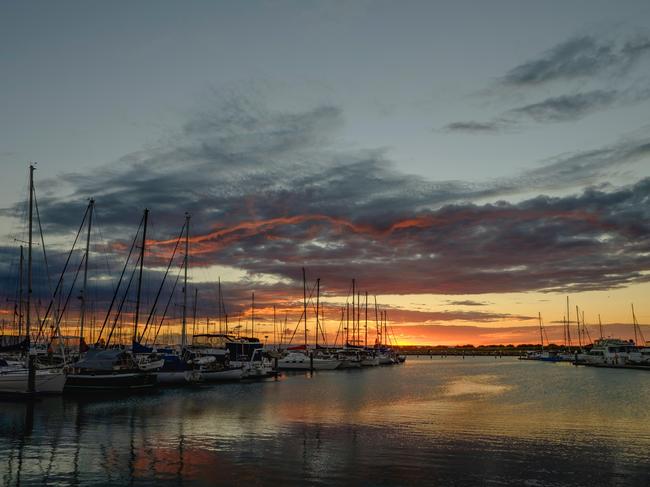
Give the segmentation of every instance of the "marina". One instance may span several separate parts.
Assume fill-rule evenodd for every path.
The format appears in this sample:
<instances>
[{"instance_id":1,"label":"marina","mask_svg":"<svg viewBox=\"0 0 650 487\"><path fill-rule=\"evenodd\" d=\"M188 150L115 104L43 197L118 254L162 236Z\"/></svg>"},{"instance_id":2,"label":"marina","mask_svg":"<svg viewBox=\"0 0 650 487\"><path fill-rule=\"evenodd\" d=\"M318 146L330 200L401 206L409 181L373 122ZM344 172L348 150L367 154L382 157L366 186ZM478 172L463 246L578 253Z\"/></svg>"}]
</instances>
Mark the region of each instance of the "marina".
<instances>
[{"instance_id":1,"label":"marina","mask_svg":"<svg viewBox=\"0 0 650 487\"><path fill-rule=\"evenodd\" d=\"M456 0L255 0L237 1L183 0L19 0L0 4L0 487L225 486L232 487L650 487L650 76L650 1L550 0L543 2Z\"/></svg>"}]
</instances>

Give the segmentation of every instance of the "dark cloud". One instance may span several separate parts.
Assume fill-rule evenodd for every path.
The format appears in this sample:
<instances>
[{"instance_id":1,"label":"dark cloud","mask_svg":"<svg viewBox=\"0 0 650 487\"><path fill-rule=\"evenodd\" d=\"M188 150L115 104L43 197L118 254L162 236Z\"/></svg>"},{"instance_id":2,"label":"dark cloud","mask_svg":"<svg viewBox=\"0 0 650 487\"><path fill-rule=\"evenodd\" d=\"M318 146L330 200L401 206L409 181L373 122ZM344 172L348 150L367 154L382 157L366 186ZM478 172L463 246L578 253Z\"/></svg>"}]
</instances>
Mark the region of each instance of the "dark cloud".
<instances>
[{"instance_id":1,"label":"dark cloud","mask_svg":"<svg viewBox=\"0 0 650 487\"><path fill-rule=\"evenodd\" d=\"M496 120L488 122L464 121L450 123L442 129L447 132L457 132L477 134L486 134L499 133L504 128L504 124Z\"/></svg>"},{"instance_id":2,"label":"dark cloud","mask_svg":"<svg viewBox=\"0 0 650 487\"><path fill-rule=\"evenodd\" d=\"M547 123L575 121L597 111L647 100L650 94L644 83L641 87L629 82L628 86L612 88L608 87L575 92L576 89L584 89L584 81L579 85L566 85L570 81L583 78L608 82L604 74L610 73L622 78L640 60L650 54L650 39L644 36L620 41L597 38L593 36L583 36L570 39L554 47L539 57L517 66L500 79L497 93L503 89L510 91L514 87L534 89L551 82L564 81L564 86L573 86L571 92L547 97L541 100L503 111L500 115L486 121L474 120L454 122L445 126L443 130L449 132L460 132L474 134L495 134L520 128L530 122ZM494 89L487 92L494 95Z\"/></svg>"},{"instance_id":3,"label":"dark cloud","mask_svg":"<svg viewBox=\"0 0 650 487\"><path fill-rule=\"evenodd\" d=\"M458 306L485 306L489 304L489 303L481 301L469 300L452 300L447 302L449 303L447 304Z\"/></svg>"},{"instance_id":4,"label":"dark cloud","mask_svg":"<svg viewBox=\"0 0 650 487\"><path fill-rule=\"evenodd\" d=\"M592 36L583 36L570 39L550 49L537 58L528 61L511 69L502 79L503 84L515 86L534 86L558 80L568 80L593 76L605 71L613 72L628 69L642 57L650 53L650 40L642 37L620 43L612 40L598 39Z\"/></svg>"},{"instance_id":5,"label":"dark cloud","mask_svg":"<svg viewBox=\"0 0 650 487\"><path fill-rule=\"evenodd\" d=\"M646 90L629 89L624 91L612 90L596 90L545 98L541 101L525 105L508 110L493 119L486 122L471 121L450 123L443 130L450 132L481 133L482 132L494 134L516 129L529 122L542 123L550 123L574 121L579 120L592 113L612 107L632 104L644 101L650 97L650 92Z\"/></svg>"},{"instance_id":6,"label":"dark cloud","mask_svg":"<svg viewBox=\"0 0 650 487\"><path fill-rule=\"evenodd\" d=\"M527 118L539 123L550 122L561 122L577 120L592 112L608 107L621 100L619 93L615 90L596 90L589 92L548 98L540 102L527 105L510 110L506 114L516 119Z\"/></svg>"}]
</instances>

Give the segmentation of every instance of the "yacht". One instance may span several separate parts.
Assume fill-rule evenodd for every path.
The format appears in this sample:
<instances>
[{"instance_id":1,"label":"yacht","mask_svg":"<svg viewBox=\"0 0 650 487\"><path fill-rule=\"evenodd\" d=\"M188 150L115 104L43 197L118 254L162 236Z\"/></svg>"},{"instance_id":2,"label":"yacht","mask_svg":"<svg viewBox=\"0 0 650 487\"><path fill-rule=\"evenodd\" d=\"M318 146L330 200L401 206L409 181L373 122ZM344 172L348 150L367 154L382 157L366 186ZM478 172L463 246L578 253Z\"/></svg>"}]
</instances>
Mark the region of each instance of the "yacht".
<instances>
[{"instance_id":1,"label":"yacht","mask_svg":"<svg viewBox=\"0 0 650 487\"><path fill-rule=\"evenodd\" d=\"M577 356L576 363L588 365L607 365L614 366L626 364L629 355L637 353L637 348L632 340L624 340L612 338L603 338L595 341L592 348L588 351Z\"/></svg>"},{"instance_id":2,"label":"yacht","mask_svg":"<svg viewBox=\"0 0 650 487\"><path fill-rule=\"evenodd\" d=\"M646 346L640 347L635 351L628 353L627 362L632 365L650 366L650 344L646 342Z\"/></svg>"}]
</instances>

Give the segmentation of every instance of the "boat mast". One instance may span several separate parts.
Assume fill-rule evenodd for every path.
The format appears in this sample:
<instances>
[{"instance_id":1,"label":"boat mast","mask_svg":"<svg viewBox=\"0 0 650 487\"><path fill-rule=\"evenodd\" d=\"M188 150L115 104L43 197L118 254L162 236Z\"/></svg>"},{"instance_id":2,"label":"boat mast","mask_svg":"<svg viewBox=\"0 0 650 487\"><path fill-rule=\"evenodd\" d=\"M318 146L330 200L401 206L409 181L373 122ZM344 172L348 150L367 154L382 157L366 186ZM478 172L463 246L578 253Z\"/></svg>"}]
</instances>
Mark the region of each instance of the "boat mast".
<instances>
[{"instance_id":1,"label":"boat mast","mask_svg":"<svg viewBox=\"0 0 650 487\"><path fill-rule=\"evenodd\" d=\"M307 303L306 280L306 276L305 269L303 266L302 270L303 282L303 298L304 330L304 337L305 349L307 346Z\"/></svg>"},{"instance_id":2,"label":"boat mast","mask_svg":"<svg viewBox=\"0 0 650 487\"><path fill-rule=\"evenodd\" d=\"M28 392L31 393L35 392L35 366L34 362L35 356L31 354L31 332L30 328L31 322L31 305L32 283L32 251L33 229L33 195L34 191L33 174L35 169L33 164L29 166L29 215L28 238L27 286L26 309L26 320L25 325L27 341L28 361Z\"/></svg>"},{"instance_id":3,"label":"boat mast","mask_svg":"<svg viewBox=\"0 0 650 487\"><path fill-rule=\"evenodd\" d=\"M570 322L569 301L569 296L567 296L567 303L566 310L567 308L566 321L566 331L568 343L569 348L570 348L572 344L571 343L570 326Z\"/></svg>"},{"instance_id":4,"label":"boat mast","mask_svg":"<svg viewBox=\"0 0 650 487\"><path fill-rule=\"evenodd\" d=\"M317 278L317 286L316 307L316 329L315 344L316 348L318 348L318 344L319 322L319 304L320 282L320 278Z\"/></svg>"},{"instance_id":5,"label":"boat mast","mask_svg":"<svg viewBox=\"0 0 650 487\"><path fill-rule=\"evenodd\" d=\"M18 334L19 338L22 335L23 321L24 316L23 311L23 288L24 256L24 249L22 245L20 247L20 258L19 281L19 287L18 310Z\"/></svg>"},{"instance_id":6,"label":"boat mast","mask_svg":"<svg viewBox=\"0 0 650 487\"><path fill-rule=\"evenodd\" d=\"M222 307L221 302L222 304L221 290L221 286L220 277L219 275L218 282L218 309L219 329L219 333L222 333Z\"/></svg>"},{"instance_id":7,"label":"boat mast","mask_svg":"<svg viewBox=\"0 0 650 487\"><path fill-rule=\"evenodd\" d=\"M85 317L86 313L88 267L90 244L92 221L92 217L94 206L94 199L91 198L88 206L88 214L89 218L88 223L85 255L83 285L81 296L80 326L79 349L79 354L81 354L83 350Z\"/></svg>"},{"instance_id":8,"label":"boat mast","mask_svg":"<svg viewBox=\"0 0 650 487\"><path fill-rule=\"evenodd\" d=\"M353 277L352 282L352 343L355 344L356 342L356 331L355 316L356 314L355 301L356 289L355 291L356 281Z\"/></svg>"},{"instance_id":9,"label":"boat mast","mask_svg":"<svg viewBox=\"0 0 650 487\"><path fill-rule=\"evenodd\" d=\"M136 305L134 321L133 335L132 342L136 343L137 339L137 334L139 314L140 305L143 270L144 259L146 243L146 236L148 217L149 209L144 209L143 227L142 242L140 256L139 276L138 283L136 301Z\"/></svg>"},{"instance_id":10,"label":"boat mast","mask_svg":"<svg viewBox=\"0 0 650 487\"><path fill-rule=\"evenodd\" d=\"M600 314L598 315L599 323L600 339L602 340L603 338L602 323Z\"/></svg>"},{"instance_id":11,"label":"boat mast","mask_svg":"<svg viewBox=\"0 0 650 487\"><path fill-rule=\"evenodd\" d=\"M375 348L378 344L381 344L381 334L379 324L377 301L376 295L374 295L375 318L376 324L376 333Z\"/></svg>"},{"instance_id":12,"label":"boat mast","mask_svg":"<svg viewBox=\"0 0 650 487\"><path fill-rule=\"evenodd\" d=\"M636 318L633 302L631 305L633 321L635 340L635 344L636 346L638 339L639 334L643 340L644 342L645 340L642 334L640 327ZM637 327L638 329L638 334L637 331ZM645 345L645 343L642 344Z\"/></svg>"},{"instance_id":13,"label":"boat mast","mask_svg":"<svg viewBox=\"0 0 650 487\"><path fill-rule=\"evenodd\" d=\"M364 339L365 346L367 349L368 343L368 293L366 290L365 295L365 341Z\"/></svg>"},{"instance_id":14,"label":"boat mast","mask_svg":"<svg viewBox=\"0 0 650 487\"><path fill-rule=\"evenodd\" d=\"M255 337L254 336L254 323L255 315L254 313L255 309L255 305L254 292L252 292L251 311L251 338Z\"/></svg>"},{"instance_id":15,"label":"boat mast","mask_svg":"<svg viewBox=\"0 0 650 487\"><path fill-rule=\"evenodd\" d=\"M346 303L346 317L345 338L346 340L345 347L347 347L349 343L349 328L350 322L349 324L350 306L350 302Z\"/></svg>"},{"instance_id":16,"label":"boat mast","mask_svg":"<svg viewBox=\"0 0 650 487\"><path fill-rule=\"evenodd\" d=\"M576 317L577 321L578 339L578 343L580 350L582 347L582 341L580 323L580 318L579 309L577 305L576 306Z\"/></svg>"},{"instance_id":17,"label":"boat mast","mask_svg":"<svg viewBox=\"0 0 650 487\"><path fill-rule=\"evenodd\" d=\"M193 336L196 332L197 316L197 310L198 292L198 288L195 287L194 299L193 306L193 321L192 332Z\"/></svg>"},{"instance_id":18,"label":"boat mast","mask_svg":"<svg viewBox=\"0 0 650 487\"><path fill-rule=\"evenodd\" d=\"M184 268L183 302L182 313L181 347L184 349L187 344L186 332L187 322L187 283L188 267L189 245L189 235L190 215L186 212L185 216L186 218L186 232L185 245Z\"/></svg>"},{"instance_id":19,"label":"boat mast","mask_svg":"<svg viewBox=\"0 0 650 487\"><path fill-rule=\"evenodd\" d=\"M539 325L540 329L540 336L541 350L543 351L544 348L543 343L543 332L542 323L541 312L538 312Z\"/></svg>"}]
</instances>

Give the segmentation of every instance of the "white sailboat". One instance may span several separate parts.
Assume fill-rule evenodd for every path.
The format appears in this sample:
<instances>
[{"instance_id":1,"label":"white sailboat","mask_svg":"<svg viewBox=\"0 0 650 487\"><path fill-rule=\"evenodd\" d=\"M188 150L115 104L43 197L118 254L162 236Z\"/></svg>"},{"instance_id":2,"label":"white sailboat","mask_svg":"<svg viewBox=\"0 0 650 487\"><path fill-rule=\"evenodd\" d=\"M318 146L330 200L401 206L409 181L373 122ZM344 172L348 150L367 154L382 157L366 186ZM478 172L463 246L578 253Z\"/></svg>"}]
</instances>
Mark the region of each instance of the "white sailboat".
<instances>
[{"instance_id":1,"label":"white sailboat","mask_svg":"<svg viewBox=\"0 0 650 487\"><path fill-rule=\"evenodd\" d=\"M31 346L31 304L32 282L32 259L33 225L34 187L33 176L35 166L29 165L29 214L27 268L27 293L25 305L25 327L27 360L25 364L14 366L7 365L0 367L0 394L58 394L62 393L66 378L65 372L61 369L36 370L36 355Z\"/></svg>"},{"instance_id":2,"label":"white sailboat","mask_svg":"<svg viewBox=\"0 0 650 487\"><path fill-rule=\"evenodd\" d=\"M330 370L338 368L343 361L333 356L317 354L317 350L309 351L307 347L307 296L305 268L302 269L303 277L303 306L304 332L304 345L290 348L284 356L278 360L277 365L278 369L291 370Z\"/></svg>"}]
</instances>

